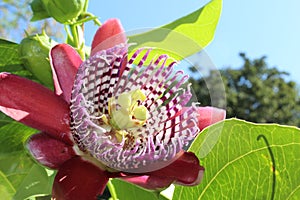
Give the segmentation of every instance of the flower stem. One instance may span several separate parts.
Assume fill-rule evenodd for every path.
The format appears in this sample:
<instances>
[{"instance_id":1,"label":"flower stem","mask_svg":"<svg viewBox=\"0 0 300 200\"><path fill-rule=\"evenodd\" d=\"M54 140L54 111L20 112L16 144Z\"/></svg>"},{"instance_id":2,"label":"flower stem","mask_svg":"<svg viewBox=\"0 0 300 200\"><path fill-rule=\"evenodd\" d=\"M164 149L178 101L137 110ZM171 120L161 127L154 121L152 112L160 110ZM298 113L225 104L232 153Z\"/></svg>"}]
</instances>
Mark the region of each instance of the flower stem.
<instances>
[{"instance_id":1,"label":"flower stem","mask_svg":"<svg viewBox=\"0 0 300 200\"><path fill-rule=\"evenodd\" d=\"M69 29L67 25L64 25L64 28L66 32L67 36L67 40L66 41L67 43L71 41L73 41L73 36L71 34Z\"/></svg>"},{"instance_id":2,"label":"flower stem","mask_svg":"<svg viewBox=\"0 0 300 200\"><path fill-rule=\"evenodd\" d=\"M112 200L118 200L114 185L112 184L111 179L110 179L107 184L107 186L110 192Z\"/></svg>"},{"instance_id":3,"label":"flower stem","mask_svg":"<svg viewBox=\"0 0 300 200\"><path fill-rule=\"evenodd\" d=\"M89 0L86 0L85 3L83 10L85 12L87 12L88 8Z\"/></svg>"},{"instance_id":4,"label":"flower stem","mask_svg":"<svg viewBox=\"0 0 300 200\"><path fill-rule=\"evenodd\" d=\"M89 21L92 21L93 19L94 23L96 23L99 27L101 24L101 23L96 16L89 16L80 20L73 24L76 25L80 25Z\"/></svg>"},{"instance_id":5,"label":"flower stem","mask_svg":"<svg viewBox=\"0 0 300 200\"><path fill-rule=\"evenodd\" d=\"M77 32L76 25L72 25L74 24L70 25L71 32L73 37L74 46L77 48L79 45L78 33Z\"/></svg>"},{"instance_id":6,"label":"flower stem","mask_svg":"<svg viewBox=\"0 0 300 200\"><path fill-rule=\"evenodd\" d=\"M79 54L84 61L85 57L85 53L83 47L84 49L84 43L82 43L82 38L78 38L80 37L84 37L78 33L79 30L77 29L80 29L79 25L71 24L70 27L71 32L73 40L73 44Z\"/></svg>"}]
</instances>

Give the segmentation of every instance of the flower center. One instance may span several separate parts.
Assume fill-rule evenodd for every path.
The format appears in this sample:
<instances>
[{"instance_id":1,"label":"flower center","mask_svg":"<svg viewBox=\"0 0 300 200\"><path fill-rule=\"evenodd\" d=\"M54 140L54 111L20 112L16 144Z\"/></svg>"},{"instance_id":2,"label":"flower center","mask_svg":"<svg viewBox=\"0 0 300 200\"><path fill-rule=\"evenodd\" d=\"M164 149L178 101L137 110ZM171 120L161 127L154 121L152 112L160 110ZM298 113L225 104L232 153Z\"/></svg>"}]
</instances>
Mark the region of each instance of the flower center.
<instances>
[{"instance_id":1,"label":"flower center","mask_svg":"<svg viewBox=\"0 0 300 200\"><path fill-rule=\"evenodd\" d=\"M118 142L120 142L129 134L128 130L140 127L146 124L147 118L148 120L149 114L147 108L140 104L146 99L146 95L139 89L137 89L129 92L125 92L121 94L116 98L112 96L108 101L108 118L104 115L102 119L106 125L108 125L112 128L111 132L115 134ZM134 131L130 131L131 133Z\"/></svg>"}]
</instances>

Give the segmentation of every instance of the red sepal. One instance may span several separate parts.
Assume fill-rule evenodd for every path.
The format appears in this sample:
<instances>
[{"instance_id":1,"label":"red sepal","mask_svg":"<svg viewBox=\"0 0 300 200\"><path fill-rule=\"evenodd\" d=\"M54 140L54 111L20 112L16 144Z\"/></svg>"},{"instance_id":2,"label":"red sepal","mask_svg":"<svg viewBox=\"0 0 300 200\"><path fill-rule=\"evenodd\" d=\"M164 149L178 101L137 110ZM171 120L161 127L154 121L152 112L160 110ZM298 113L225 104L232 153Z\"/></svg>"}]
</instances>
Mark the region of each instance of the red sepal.
<instances>
[{"instance_id":1,"label":"red sepal","mask_svg":"<svg viewBox=\"0 0 300 200\"><path fill-rule=\"evenodd\" d=\"M191 152L182 152L179 158L169 165L161 169L151 172L146 173L142 175L129 174L125 174L125 176L121 178L127 181L138 185L147 189L155 190L160 189L167 187L172 183L183 185L190 185L190 186L199 184L202 179L204 171L204 167L200 166L198 158Z\"/></svg>"},{"instance_id":2,"label":"red sepal","mask_svg":"<svg viewBox=\"0 0 300 200\"><path fill-rule=\"evenodd\" d=\"M47 133L56 138L62 140L67 143L73 144L70 131L69 122L70 118L69 113L70 113L68 103L61 98L57 96L50 90L39 84L27 79L8 73L0 73L0 89L1 93L0 98L0 111L20 122L24 124Z\"/></svg>"},{"instance_id":3,"label":"red sepal","mask_svg":"<svg viewBox=\"0 0 300 200\"><path fill-rule=\"evenodd\" d=\"M127 39L125 33L121 24L119 20L114 18L106 21L97 31L93 39L91 49L91 56L95 54L97 52L101 50L105 50L114 46L122 43L126 43Z\"/></svg>"},{"instance_id":4,"label":"red sepal","mask_svg":"<svg viewBox=\"0 0 300 200\"><path fill-rule=\"evenodd\" d=\"M94 165L86 161L79 157L74 157L63 164L59 169L54 181L52 192L53 197L57 200L96 200L98 195L101 195L103 192L109 179L107 176L106 172Z\"/></svg>"},{"instance_id":5,"label":"red sepal","mask_svg":"<svg viewBox=\"0 0 300 200\"><path fill-rule=\"evenodd\" d=\"M31 136L28 140L26 146L29 151L31 154L35 159L36 160L43 165L53 169L57 169L66 161L70 159L75 156L75 152L71 146L44 133L39 133Z\"/></svg>"}]
</instances>

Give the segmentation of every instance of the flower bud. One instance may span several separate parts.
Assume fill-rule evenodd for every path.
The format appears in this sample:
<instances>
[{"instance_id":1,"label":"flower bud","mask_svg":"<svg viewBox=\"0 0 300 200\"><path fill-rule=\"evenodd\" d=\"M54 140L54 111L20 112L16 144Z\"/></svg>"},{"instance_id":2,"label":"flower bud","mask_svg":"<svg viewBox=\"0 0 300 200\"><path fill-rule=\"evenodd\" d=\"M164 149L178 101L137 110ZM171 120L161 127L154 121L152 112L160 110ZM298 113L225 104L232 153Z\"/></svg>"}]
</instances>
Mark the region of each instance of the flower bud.
<instances>
[{"instance_id":1,"label":"flower bud","mask_svg":"<svg viewBox=\"0 0 300 200\"><path fill-rule=\"evenodd\" d=\"M52 72L49 60L49 52L50 50L56 43L44 33L42 34L33 35L23 39L20 44L19 51L20 57L26 69L30 71L35 77L45 85L49 87L53 87Z\"/></svg>"},{"instance_id":2,"label":"flower bud","mask_svg":"<svg viewBox=\"0 0 300 200\"><path fill-rule=\"evenodd\" d=\"M85 4L85 0L42 0L43 3L45 8L50 16L54 18L57 21L61 23L67 23L72 21L72 20L77 18L82 12Z\"/></svg>"},{"instance_id":3,"label":"flower bud","mask_svg":"<svg viewBox=\"0 0 300 200\"><path fill-rule=\"evenodd\" d=\"M42 0L33 0L30 4L31 9L33 13L33 18L32 16L31 21L36 21L48 18L50 17L47 11L45 10Z\"/></svg>"}]
</instances>

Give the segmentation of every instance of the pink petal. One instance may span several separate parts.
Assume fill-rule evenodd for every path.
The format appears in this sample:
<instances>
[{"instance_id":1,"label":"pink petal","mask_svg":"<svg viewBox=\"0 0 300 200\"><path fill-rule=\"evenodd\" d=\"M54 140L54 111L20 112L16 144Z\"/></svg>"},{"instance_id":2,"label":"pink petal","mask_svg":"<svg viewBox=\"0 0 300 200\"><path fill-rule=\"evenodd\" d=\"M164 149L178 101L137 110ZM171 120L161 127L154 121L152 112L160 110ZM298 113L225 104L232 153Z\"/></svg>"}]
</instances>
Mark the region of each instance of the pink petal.
<instances>
[{"instance_id":1,"label":"pink petal","mask_svg":"<svg viewBox=\"0 0 300 200\"><path fill-rule=\"evenodd\" d=\"M50 54L50 62L56 75L56 77L54 74L54 82L56 83L56 78L58 79L59 85L55 84L55 88L57 93L59 93L61 88L63 95L64 99L69 103L71 98L71 93L75 78L78 68L82 62L82 61L79 55L76 50L71 47L70 45L64 44L58 44L51 49Z\"/></svg>"},{"instance_id":2,"label":"pink petal","mask_svg":"<svg viewBox=\"0 0 300 200\"><path fill-rule=\"evenodd\" d=\"M118 44L125 43L126 43L127 39L125 33L121 24L119 20L117 19L109 19L98 29L93 39L92 44L91 56L95 54L96 52L110 48Z\"/></svg>"},{"instance_id":3,"label":"pink petal","mask_svg":"<svg viewBox=\"0 0 300 200\"><path fill-rule=\"evenodd\" d=\"M29 150L31 154L37 161L43 165L53 169L57 169L66 161L70 159L75 156L75 153L71 146L59 140L55 139L44 133L39 133L31 136L27 142L26 146L28 150Z\"/></svg>"},{"instance_id":4,"label":"pink petal","mask_svg":"<svg viewBox=\"0 0 300 200\"><path fill-rule=\"evenodd\" d=\"M54 181L52 192L53 198L57 200L63 200L86 199L88 200L97 199L97 195L101 195L103 192L109 179L108 178L106 172L102 170L96 166L86 161L79 157L74 157L63 164L59 169Z\"/></svg>"},{"instance_id":5,"label":"pink petal","mask_svg":"<svg viewBox=\"0 0 300 200\"><path fill-rule=\"evenodd\" d=\"M167 187L172 183L183 185L189 185L191 186L199 184L203 176L204 171L203 167L199 165L199 161L197 157L191 152L183 152L179 158L168 166L161 169L138 176L134 174L126 174L127 176L121 178L127 181L138 185L147 189L153 189L151 190L161 189Z\"/></svg>"},{"instance_id":6,"label":"pink petal","mask_svg":"<svg viewBox=\"0 0 300 200\"><path fill-rule=\"evenodd\" d=\"M62 99L57 96L50 90L39 84L24 78L8 73L0 73L0 89L1 93L0 98L0 111L16 120L21 122L27 125L50 134L54 137L62 140L70 144L72 144L71 136L69 126L69 113L70 113L68 104Z\"/></svg>"},{"instance_id":7,"label":"pink petal","mask_svg":"<svg viewBox=\"0 0 300 200\"><path fill-rule=\"evenodd\" d=\"M199 115L198 120L198 126L200 129L201 130L208 126L218 122L224 120L226 116L226 112L225 110L213 107L197 107Z\"/></svg>"}]
</instances>

